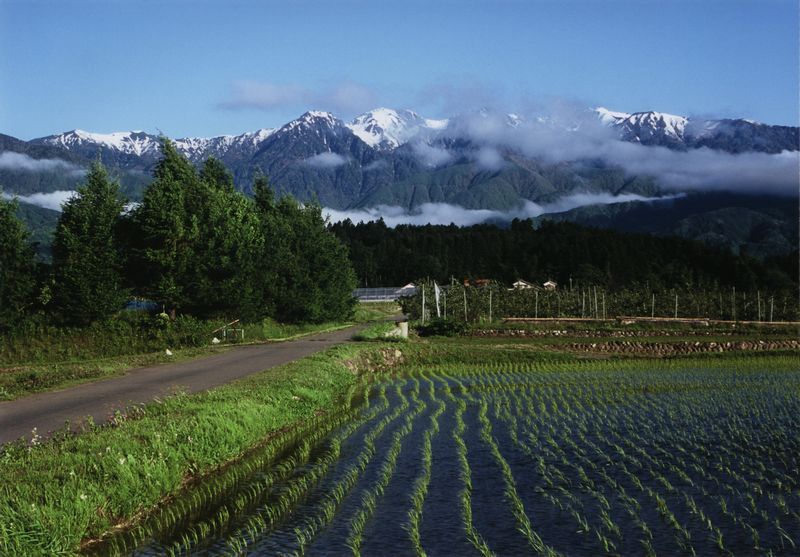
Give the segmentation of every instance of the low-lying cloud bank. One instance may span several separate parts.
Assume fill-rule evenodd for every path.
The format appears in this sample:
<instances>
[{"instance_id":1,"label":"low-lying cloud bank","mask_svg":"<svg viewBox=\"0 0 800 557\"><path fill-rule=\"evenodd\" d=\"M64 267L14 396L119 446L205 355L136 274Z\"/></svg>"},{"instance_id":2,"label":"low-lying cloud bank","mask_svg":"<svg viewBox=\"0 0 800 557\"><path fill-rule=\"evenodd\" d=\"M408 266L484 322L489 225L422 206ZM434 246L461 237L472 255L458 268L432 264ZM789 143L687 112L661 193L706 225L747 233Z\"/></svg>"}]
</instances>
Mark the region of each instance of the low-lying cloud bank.
<instances>
[{"instance_id":1,"label":"low-lying cloud bank","mask_svg":"<svg viewBox=\"0 0 800 557\"><path fill-rule=\"evenodd\" d=\"M798 167L800 160L800 151L786 151L776 154L753 152L735 154L707 148L691 149L684 151L623 141L616 135L616 131L602 124L592 111L578 107L537 117L532 116L509 125L509 116L499 112L480 111L454 119L446 134L454 138L467 138L480 149L474 160L481 168L494 169L501 167L500 151L507 150L550 163L596 161L622 168L629 176L653 176L664 189L708 191L719 190L784 195L797 195L799 186ZM440 157L445 158L449 151L445 151ZM421 155L421 162L428 162Z\"/></svg>"},{"instance_id":2,"label":"low-lying cloud bank","mask_svg":"<svg viewBox=\"0 0 800 557\"><path fill-rule=\"evenodd\" d=\"M6 151L0 154L0 169L5 170L29 172L65 171L77 175L81 175L85 173L85 169L66 161L59 159L35 159L23 153Z\"/></svg>"},{"instance_id":3,"label":"low-lying cloud bank","mask_svg":"<svg viewBox=\"0 0 800 557\"><path fill-rule=\"evenodd\" d=\"M59 190L48 193L36 193L28 195L14 195L3 192L2 197L6 199L12 199L16 197L20 202L30 204L52 210L61 211L62 205L78 193L72 190Z\"/></svg>"},{"instance_id":4,"label":"low-lying cloud bank","mask_svg":"<svg viewBox=\"0 0 800 557\"><path fill-rule=\"evenodd\" d=\"M489 221L510 221L516 218L523 219L538 217L543 214L564 212L575 208L592 205L603 205L635 201L654 202L679 198L681 194L658 197L646 197L635 194L582 193L566 196L552 203L540 205L527 200L520 208L508 211L477 209L470 209L445 203L426 203L409 211L399 206L379 205L375 207L343 211L327 208L322 211L331 222L339 222L348 219L355 223L375 221L383 219L387 226L392 227L403 224L420 225L427 224L469 226Z\"/></svg>"}]
</instances>

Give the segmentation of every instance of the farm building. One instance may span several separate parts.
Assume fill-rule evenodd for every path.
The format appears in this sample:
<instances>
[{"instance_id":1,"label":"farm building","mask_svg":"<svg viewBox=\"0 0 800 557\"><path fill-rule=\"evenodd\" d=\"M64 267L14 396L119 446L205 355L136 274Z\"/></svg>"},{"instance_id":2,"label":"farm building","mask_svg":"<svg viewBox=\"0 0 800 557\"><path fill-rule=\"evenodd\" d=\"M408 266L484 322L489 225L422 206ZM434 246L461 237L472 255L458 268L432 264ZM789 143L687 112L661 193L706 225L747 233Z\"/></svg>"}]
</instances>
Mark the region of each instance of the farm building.
<instances>
[{"instance_id":1,"label":"farm building","mask_svg":"<svg viewBox=\"0 0 800 557\"><path fill-rule=\"evenodd\" d=\"M532 289L537 287L535 285L526 281L522 279L519 279L513 283L512 286L514 290Z\"/></svg>"},{"instance_id":2,"label":"farm building","mask_svg":"<svg viewBox=\"0 0 800 557\"><path fill-rule=\"evenodd\" d=\"M543 284L544 289L552 291L557 289L557 283L551 280L549 280Z\"/></svg>"}]
</instances>

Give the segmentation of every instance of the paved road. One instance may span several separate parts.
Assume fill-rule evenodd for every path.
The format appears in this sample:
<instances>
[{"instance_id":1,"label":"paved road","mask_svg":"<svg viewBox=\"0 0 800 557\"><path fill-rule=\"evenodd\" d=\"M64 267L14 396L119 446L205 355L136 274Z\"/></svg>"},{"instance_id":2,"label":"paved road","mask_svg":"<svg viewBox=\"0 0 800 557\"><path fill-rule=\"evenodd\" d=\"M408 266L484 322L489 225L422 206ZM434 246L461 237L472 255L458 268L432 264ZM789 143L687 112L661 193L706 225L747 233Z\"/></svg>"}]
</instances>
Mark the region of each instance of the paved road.
<instances>
[{"instance_id":1,"label":"paved road","mask_svg":"<svg viewBox=\"0 0 800 557\"><path fill-rule=\"evenodd\" d=\"M177 391L194 392L209 389L248 375L304 357L349 340L361 327L352 327L336 331L317 334L285 342L237 347L223 353L187 362L158 365L129 371L126 375L73 387L59 391L35 394L11 401L0 402L0 444L24 437L30 438L34 426L40 436L63 427L67 420L74 424L91 415L97 424L104 422L117 410L132 404L152 401L157 397L164 397Z\"/></svg>"}]
</instances>

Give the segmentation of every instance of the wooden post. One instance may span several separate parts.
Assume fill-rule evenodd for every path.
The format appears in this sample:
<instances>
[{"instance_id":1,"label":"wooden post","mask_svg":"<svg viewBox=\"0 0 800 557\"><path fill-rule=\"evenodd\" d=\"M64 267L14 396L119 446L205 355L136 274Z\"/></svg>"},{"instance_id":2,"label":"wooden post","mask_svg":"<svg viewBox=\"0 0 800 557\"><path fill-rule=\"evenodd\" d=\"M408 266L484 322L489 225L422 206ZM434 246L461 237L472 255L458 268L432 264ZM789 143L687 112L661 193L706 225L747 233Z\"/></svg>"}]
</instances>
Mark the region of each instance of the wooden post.
<instances>
[{"instance_id":1,"label":"wooden post","mask_svg":"<svg viewBox=\"0 0 800 557\"><path fill-rule=\"evenodd\" d=\"M602 308L603 308L602 312L602 316L605 321L606 317L606 309L605 292L603 292L602 295Z\"/></svg>"},{"instance_id":2,"label":"wooden post","mask_svg":"<svg viewBox=\"0 0 800 557\"><path fill-rule=\"evenodd\" d=\"M536 290L535 293L535 318L539 319L538 318L538 290Z\"/></svg>"},{"instance_id":3,"label":"wooden post","mask_svg":"<svg viewBox=\"0 0 800 557\"><path fill-rule=\"evenodd\" d=\"M446 301L447 299L446 292L442 291L443 301L443 306L444 318L447 319L447 305Z\"/></svg>"},{"instance_id":4,"label":"wooden post","mask_svg":"<svg viewBox=\"0 0 800 557\"><path fill-rule=\"evenodd\" d=\"M736 322L736 302L735 287L736 286L732 287L732 320Z\"/></svg>"},{"instance_id":5,"label":"wooden post","mask_svg":"<svg viewBox=\"0 0 800 557\"><path fill-rule=\"evenodd\" d=\"M596 320L599 316L598 309L598 305L597 290L595 285L594 290L594 305L595 313L594 311L595 318Z\"/></svg>"},{"instance_id":6,"label":"wooden post","mask_svg":"<svg viewBox=\"0 0 800 557\"><path fill-rule=\"evenodd\" d=\"M491 324L492 320L492 291L490 288L489 293L489 321Z\"/></svg>"},{"instance_id":7,"label":"wooden post","mask_svg":"<svg viewBox=\"0 0 800 557\"><path fill-rule=\"evenodd\" d=\"M655 293L652 294L651 311L651 318L654 318L655 299Z\"/></svg>"},{"instance_id":8,"label":"wooden post","mask_svg":"<svg viewBox=\"0 0 800 557\"><path fill-rule=\"evenodd\" d=\"M464 320L466 324L468 322L467 303L466 290L467 286L465 285L463 288L464 309Z\"/></svg>"},{"instance_id":9,"label":"wooden post","mask_svg":"<svg viewBox=\"0 0 800 557\"><path fill-rule=\"evenodd\" d=\"M774 308L774 296L772 296L770 302L770 317L769 321L772 322L773 322Z\"/></svg>"},{"instance_id":10,"label":"wooden post","mask_svg":"<svg viewBox=\"0 0 800 557\"><path fill-rule=\"evenodd\" d=\"M674 316L677 320L678 314L678 295L676 291L675 298L675 303Z\"/></svg>"},{"instance_id":11,"label":"wooden post","mask_svg":"<svg viewBox=\"0 0 800 557\"><path fill-rule=\"evenodd\" d=\"M581 317L584 318L585 318L585 304L586 298L585 291L582 291L582 300Z\"/></svg>"}]
</instances>

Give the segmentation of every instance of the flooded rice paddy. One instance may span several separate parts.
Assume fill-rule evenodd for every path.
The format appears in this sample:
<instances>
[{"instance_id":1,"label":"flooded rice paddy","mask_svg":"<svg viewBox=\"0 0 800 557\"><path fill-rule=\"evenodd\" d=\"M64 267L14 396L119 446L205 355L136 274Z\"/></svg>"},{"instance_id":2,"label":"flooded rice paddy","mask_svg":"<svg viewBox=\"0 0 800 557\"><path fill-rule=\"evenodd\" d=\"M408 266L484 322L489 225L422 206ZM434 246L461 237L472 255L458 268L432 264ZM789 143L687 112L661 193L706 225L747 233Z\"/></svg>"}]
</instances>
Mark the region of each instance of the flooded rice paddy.
<instances>
[{"instance_id":1,"label":"flooded rice paddy","mask_svg":"<svg viewBox=\"0 0 800 557\"><path fill-rule=\"evenodd\" d=\"M149 523L147 536L114 540L113 550L136 555L304 555L798 555L800 545L800 371L716 368L693 369L689 363L645 371L630 364L614 370L605 361L586 364L441 365L407 369L403 376L380 380L351 409L323 418L269 459L253 455L236 469L195 489L195 503L178 502Z\"/></svg>"}]
</instances>

